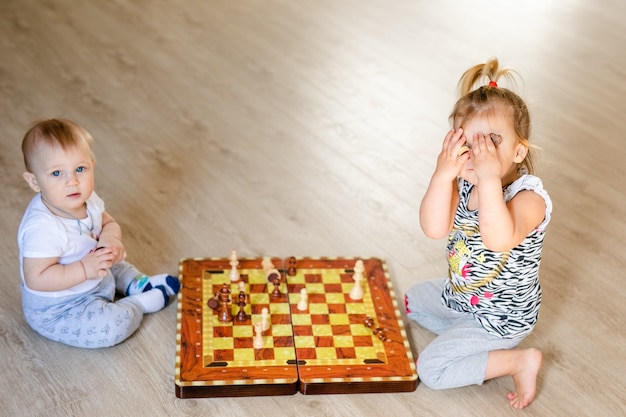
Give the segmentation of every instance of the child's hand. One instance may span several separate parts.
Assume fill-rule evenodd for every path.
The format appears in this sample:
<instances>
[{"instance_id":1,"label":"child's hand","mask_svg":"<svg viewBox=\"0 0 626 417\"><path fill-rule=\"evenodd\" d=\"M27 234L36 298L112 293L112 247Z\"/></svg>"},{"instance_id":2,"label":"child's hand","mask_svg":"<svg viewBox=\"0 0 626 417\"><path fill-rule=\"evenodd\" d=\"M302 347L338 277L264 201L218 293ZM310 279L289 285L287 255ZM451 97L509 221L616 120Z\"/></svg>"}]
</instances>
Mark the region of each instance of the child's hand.
<instances>
[{"instance_id":1,"label":"child's hand","mask_svg":"<svg viewBox=\"0 0 626 417\"><path fill-rule=\"evenodd\" d=\"M501 178L501 171L502 167L496 151L496 147L491 139L491 137L482 133L477 133L473 139L471 152L474 171L479 180L482 178L491 177Z\"/></svg>"},{"instance_id":2,"label":"child's hand","mask_svg":"<svg viewBox=\"0 0 626 417\"><path fill-rule=\"evenodd\" d=\"M80 261L84 268L87 279L101 278L107 275L107 269L111 267L114 263L113 261L116 257L115 250L112 248L101 247L89 253L80 260Z\"/></svg>"},{"instance_id":3,"label":"child's hand","mask_svg":"<svg viewBox=\"0 0 626 417\"><path fill-rule=\"evenodd\" d=\"M126 257L126 252L124 247L120 239L114 238L109 239L105 240L101 238L98 243L99 248L108 248L113 249L114 253L113 264L115 264L125 259Z\"/></svg>"},{"instance_id":4,"label":"child's hand","mask_svg":"<svg viewBox=\"0 0 626 417\"><path fill-rule=\"evenodd\" d=\"M437 159L436 174L452 181L458 176L465 163L469 158L469 152L466 152L459 156L459 154L462 148L466 143L466 139L462 128L450 130L447 134L442 145L442 150Z\"/></svg>"}]
</instances>

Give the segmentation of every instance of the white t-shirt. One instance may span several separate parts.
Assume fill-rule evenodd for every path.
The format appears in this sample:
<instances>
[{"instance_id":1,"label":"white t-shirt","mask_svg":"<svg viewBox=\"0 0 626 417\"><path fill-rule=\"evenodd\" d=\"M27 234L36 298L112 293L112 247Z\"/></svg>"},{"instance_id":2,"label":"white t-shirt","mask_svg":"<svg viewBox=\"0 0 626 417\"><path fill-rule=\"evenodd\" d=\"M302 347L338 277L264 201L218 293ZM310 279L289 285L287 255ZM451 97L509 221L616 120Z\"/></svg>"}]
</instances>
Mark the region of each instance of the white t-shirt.
<instances>
[{"instance_id":1,"label":"white t-shirt","mask_svg":"<svg viewBox=\"0 0 626 417\"><path fill-rule=\"evenodd\" d=\"M59 258L58 263L65 265L78 261L97 247L97 242L102 230L102 215L105 210L104 202L94 191L87 201L87 218L78 220L60 217L54 214L45 206L39 193L32 199L27 208L20 224L17 235L19 251L20 271L24 288L31 293L47 297L59 297L84 293L96 287L102 279L90 279L66 290L53 292L32 290L28 288L24 280L23 265L23 258Z\"/></svg>"}]
</instances>

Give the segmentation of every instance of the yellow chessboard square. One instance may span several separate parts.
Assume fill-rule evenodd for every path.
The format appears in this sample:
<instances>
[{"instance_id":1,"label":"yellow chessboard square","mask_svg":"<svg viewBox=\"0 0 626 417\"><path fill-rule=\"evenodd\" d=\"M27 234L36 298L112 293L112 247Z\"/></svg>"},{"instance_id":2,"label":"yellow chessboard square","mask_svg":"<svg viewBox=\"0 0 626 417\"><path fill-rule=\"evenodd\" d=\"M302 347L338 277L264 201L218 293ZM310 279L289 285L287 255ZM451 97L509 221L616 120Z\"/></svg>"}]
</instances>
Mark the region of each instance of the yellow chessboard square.
<instances>
[{"instance_id":1,"label":"yellow chessboard square","mask_svg":"<svg viewBox=\"0 0 626 417\"><path fill-rule=\"evenodd\" d=\"M329 293L325 295L326 303L329 304L341 304L345 303L345 297L343 293Z\"/></svg>"},{"instance_id":2,"label":"yellow chessboard square","mask_svg":"<svg viewBox=\"0 0 626 417\"><path fill-rule=\"evenodd\" d=\"M292 323L294 326L299 325L311 325L311 316L307 314L295 314L290 318L292 319Z\"/></svg>"},{"instance_id":3,"label":"yellow chessboard square","mask_svg":"<svg viewBox=\"0 0 626 417\"><path fill-rule=\"evenodd\" d=\"M236 325L234 326L233 327L233 337L252 337L253 335L253 328L250 326L242 325L240 326Z\"/></svg>"},{"instance_id":4,"label":"yellow chessboard square","mask_svg":"<svg viewBox=\"0 0 626 417\"><path fill-rule=\"evenodd\" d=\"M233 338L227 337L214 338L216 337L212 338L212 345L213 349L233 349L234 345Z\"/></svg>"},{"instance_id":5,"label":"yellow chessboard square","mask_svg":"<svg viewBox=\"0 0 626 417\"><path fill-rule=\"evenodd\" d=\"M313 336L295 336L294 338L295 346L301 348L314 348L315 346L315 340Z\"/></svg>"},{"instance_id":6,"label":"yellow chessboard square","mask_svg":"<svg viewBox=\"0 0 626 417\"><path fill-rule=\"evenodd\" d=\"M287 303L281 303L277 304L270 304L269 309L269 313L272 314L290 314L290 305Z\"/></svg>"},{"instance_id":7,"label":"yellow chessboard square","mask_svg":"<svg viewBox=\"0 0 626 417\"><path fill-rule=\"evenodd\" d=\"M310 294L322 294L325 292L325 288L323 283L308 283L310 284L306 284L307 293Z\"/></svg>"},{"instance_id":8,"label":"yellow chessboard square","mask_svg":"<svg viewBox=\"0 0 626 417\"><path fill-rule=\"evenodd\" d=\"M358 358L371 359L381 359L382 361L381 354L377 352L376 348L371 346L369 347L355 347L355 352ZM384 352L382 355L384 356Z\"/></svg>"},{"instance_id":9,"label":"yellow chessboard square","mask_svg":"<svg viewBox=\"0 0 626 417\"><path fill-rule=\"evenodd\" d=\"M273 336L291 336L293 332L293 330L291 324L275 324L271 326L271 332Z\"/></svg>"},{"instance_id":10,"label":"yellow chessboard square","mask_svg":"<svg viewBox=\"0 0 626 417\"><path fill-rule=\"evenodd\" d=\"M329 314L329 309L327 304L310 303L308 307L309 307L309 310L310 314Z\"/></svg>"},{"instance_id":11,"label":"yellow chessboard square","mask_svg":"<svg viewBox=\"0 0 626 417\"><path fill-rule=\"evenodd\" d=\"M235 349L233 353L234 357L234 361L254 361L255 359L255 352L253 348L242 348L240 349Z\"/></svg>"},{"instance_id":12,"label":"yellow chessboard square","mask_svg":"<svg viewBox=\"0 0 626 417\"><path fill-rule=\"evenodd\" d=\"M324 283L329 284L334 284L341 283L341 277L340 272L342 272L343 271L335 270L327 270L321 273L324 275Z\"/></svg>"},{"instance_id":13,"label":"yellow chessboard square","mask_svg":"<svg viewBox=\"0 0 626 417\"><path fill-rule=\"evenodd\" d=\"M333 334L332 326L330 325L315 325L313 326L312 327L314 336L332 336Z\"/></svg>"},{"instance_id":14,"label":"yellow chessboard square","mask_svg":"<svg viewBox=\"0 0 626 417\"><path fill-rule=\"evenodd\" d=\"M353 347L354 345L353 337L350 335L346 336L343 335L339 336L334 336L333 338L333 342L335 347Z\"/></svg>"},{"instance_id":15,"label":"yellow chessboard square","mask_svg":"<svg viewBox=\"0 0 626 417\"><path fill-rule=\"evenodd\" d=\"M277 361L281 361L285 362L289 360L295 360L295 351L294 349L290 347L291 348L274 348L274 359Z\"/></svg>"},{"instance_id":16,"label":"yellow chessboard square","mask_svg":"<svg viewBox=\"0 0 626 417\"><path fill-rule=\"evenodd\" d=\"M366 304L362 303L347 303L346 306L346 312L349 314L366 314L368 313ZM374 312L370 313L370 314L374 315L375 313Z\"/></svg>"},{"instance_id":17,"label":"yellow chessboard square","mask_svg":"<svg viewBox=\"0 0 626 417\"><path fill-rule=\"evenodd\" d=\"M336 349L333 347L327 347L323 348L317 348L315 349L317 360L335 360L337 357Z\"/></svg>"},{"instance_id":18,"label":"yellow chessboard square","mask_svg":"<svg viewBox=\"0 0 626 417\"><path fill-rule=\"evenodd\" d=\"M350 322L348 314L332 314L329 316L330 324L333 325L348 325L351 323Z\"/></svg>"},{"instance_id":19,"label":"yellow chessboard square","mask_svg":"<svg viewBox=\"0 0 626 417\"><path fill-rule=\"evenodd\" d=\"M269 304L270 300L270 298L269 294L265 293L250 293L249 296L250 304L256 305L265 304Z\"/></svg>"},{"instance_id":20,"label":"yellow chessboard square","mask_svg":"<svg viewBox=\"0 0 626 417\"><path fill-rule=\"evenodd\" d=\"M366 327L365 325L361 324L352 324L351 326L350 324L350 329L351 335L356 336L367 336L372 335L372 330Z\"/></svg>"}]
</instances>

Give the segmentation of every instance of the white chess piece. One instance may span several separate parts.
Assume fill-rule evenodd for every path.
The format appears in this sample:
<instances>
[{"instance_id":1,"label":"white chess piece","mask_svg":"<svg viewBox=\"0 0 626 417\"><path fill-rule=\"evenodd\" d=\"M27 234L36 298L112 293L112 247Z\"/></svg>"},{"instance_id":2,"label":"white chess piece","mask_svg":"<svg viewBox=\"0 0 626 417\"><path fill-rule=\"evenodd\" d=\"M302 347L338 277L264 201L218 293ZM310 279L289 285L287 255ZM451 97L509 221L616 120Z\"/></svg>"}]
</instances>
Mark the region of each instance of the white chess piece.
<instances>
[{"instance_id":1,"label":"white chess piece","mask_svg":"<svg viewBox=\"0 0 626 417\"><path fill-rule=\"evenodd\" d=\"M364 297L364 293L361 282L364 278L363 274L364 270L363 261L358 259L354 267L354 271L353 277L354 281L354 285L350 292L349 297L354 300L360 300Z\"/></svg>"},{"instance_id":2,"label":"white chess piece","mask_svg":"<svg viewBox=\"0 0 626 417\"><path fill-rule=\"evenodd\" d=\"M361 280L363 278L363 274L365 269L364 266L363 261L360 259L356 261L354 267L354 276L358 276Z\"/></svg>"},{"instance_id":3,"label":"white chess piece","mask_svg":"<svg viewBox=\"0 0 626 417\"><path fill-rule=\"evenodd\" d=\"M234 251L233 249L231 253L230 262L231 268L229 276L231 281L234 282L238 281L240 277L238 272L237 267L239 263L235 249Z\"/></svg>"},{"instance_id":4,"label":"white chess piece","mask_svg":"<svg viewBox=\"0 0 626 417\"><path fill-rule=\"evenodd\" d=\"M264 344L264 342L262 334L262 324L259 322L254 324L254 333L255 333L253 341L253 346L255 349L259 349L263 348Z\"/></svg>"},{"instance_id":5,"label":"white chess piece","mask_svg":"<svg viewBox=\"0 0 626 417\"><path fill-rule=\"evenodd\" d=\"M308 308L308 296L306 288L302 288L300 291L300 299L297 305L297 309L300 311L306 311Z\"/></svg>"},{"instance_id":6,"label":"white chess piece","mask_svg":"<svg viewBox=\"0 0 626 417\"><path fill-rule=\"evenodd\" d=\"M262 331L267 331L270 327L269 314L269 310L265 306L262 310L262 314L261 315L262 319L261 321L262 327Z\"/></svg>"},{"instance_id":7,"label":"white chess piece","mask_svg":"<svg viewBox=\"0 0 626 417\"><path fill-rule=\"evenodd\" d=\"M270 257L264 257L262 260L262 268L267 276L269 272L275 268Z\"/></svg>"}]
</instances>

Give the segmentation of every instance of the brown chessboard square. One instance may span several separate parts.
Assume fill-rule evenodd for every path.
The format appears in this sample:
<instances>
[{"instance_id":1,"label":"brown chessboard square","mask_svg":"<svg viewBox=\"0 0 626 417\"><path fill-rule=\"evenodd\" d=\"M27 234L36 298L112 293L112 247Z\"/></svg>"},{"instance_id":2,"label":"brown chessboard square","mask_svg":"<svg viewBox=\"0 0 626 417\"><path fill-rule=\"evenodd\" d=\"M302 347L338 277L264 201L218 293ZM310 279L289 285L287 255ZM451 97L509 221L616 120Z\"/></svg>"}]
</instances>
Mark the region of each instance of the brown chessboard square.
<instances>
[{"instance_id":1,"label":"brown chessboard square","mask_svg":"<svg viewBox=\"0 0 626 417\"><path fill-rule=\"evenodd\" d=\"M234 359L234 351L231 349L215 349L214 352L214 362L222 362L233 361Z\"/></svg>"},{"instance_id":2,"label":"brown chessboard square","mask_svg":"<svg viewBox=\"0 0 626 417\"><path fill-rule=\"evenodd\" d=\"M336 357L339 359L354 359L357 357L355 348L346 347L342 347L340 348L336 348Z\"/></svg>"},{"instance_id":3,"label":"brown chessboard square","mask_svg":"<svg viewBox=\"0 0 626 417\"><path fill-rule=\"evenodd\" d=\"M232 337L233 335L233 328L230 326L217 326L213 328L213 337L220 338Z\"/></svg>"},{"instance_id":4,"label":"brown chessboard square","mask_svg":"<svg viewBox=\"0 0 626 417\"><path fill-rule=\"evenodd\" d=\"M253 346L253 338L249 337L236 337L234 338L233 339L233 345L235 349L248 348L252 348Z\"/></svg>"}]
</instances>

